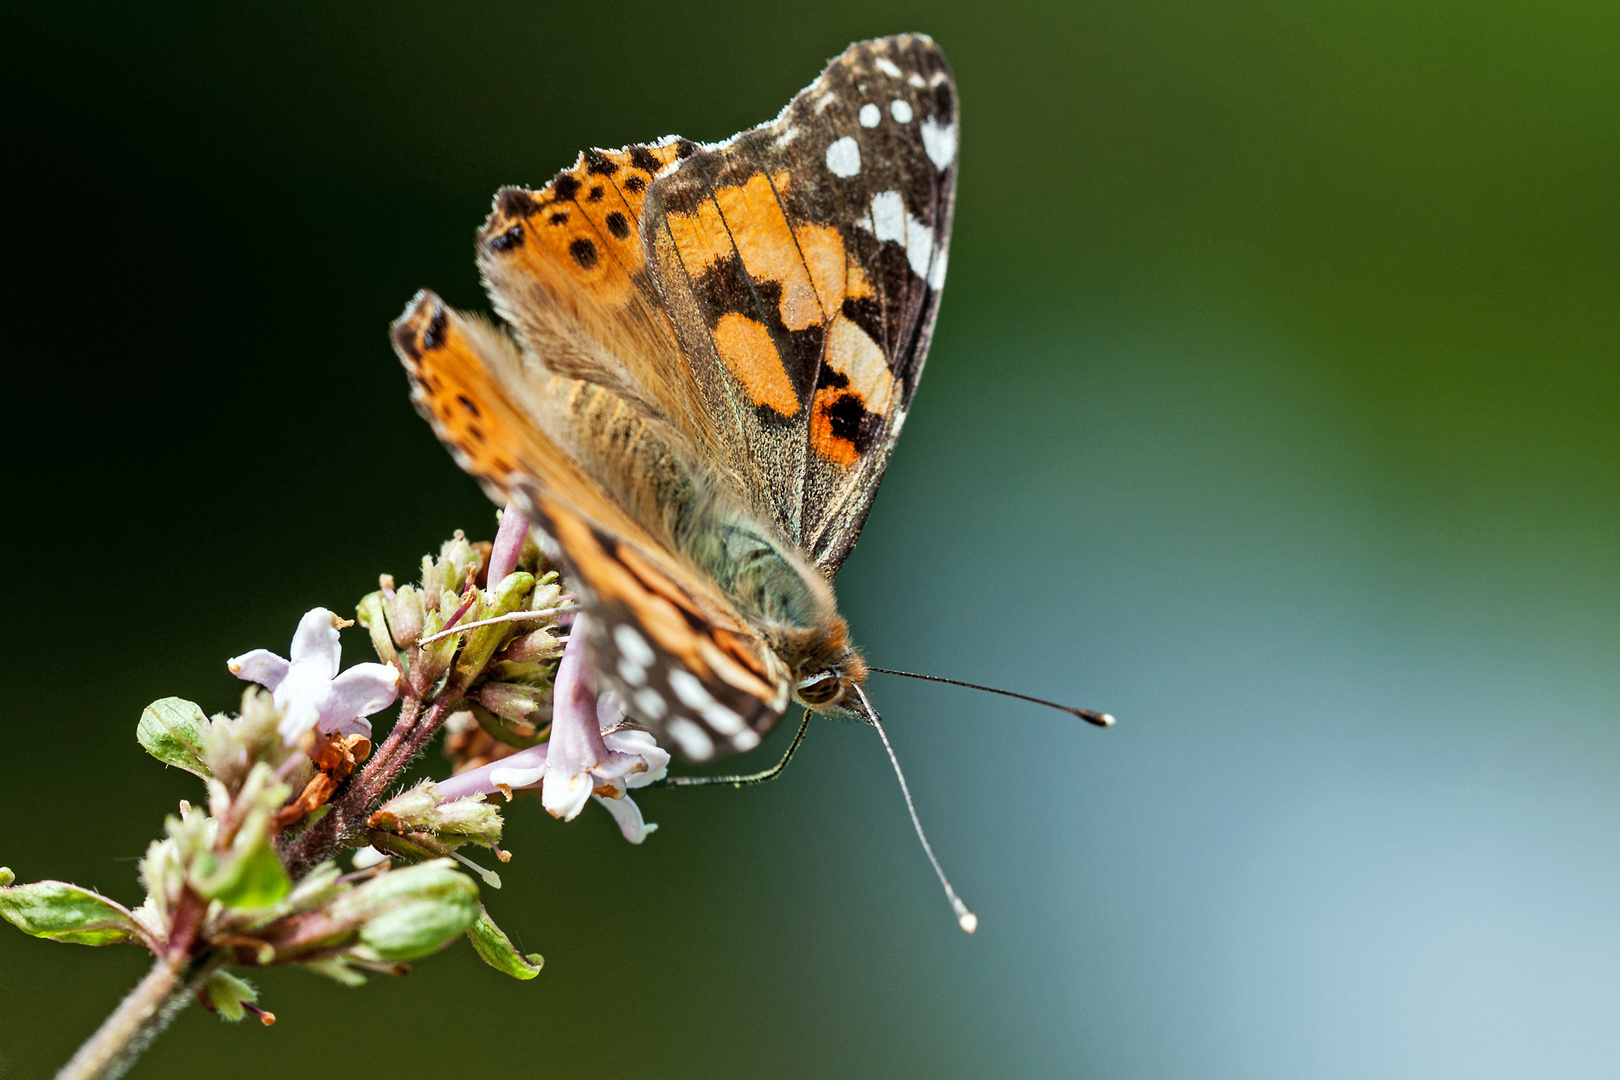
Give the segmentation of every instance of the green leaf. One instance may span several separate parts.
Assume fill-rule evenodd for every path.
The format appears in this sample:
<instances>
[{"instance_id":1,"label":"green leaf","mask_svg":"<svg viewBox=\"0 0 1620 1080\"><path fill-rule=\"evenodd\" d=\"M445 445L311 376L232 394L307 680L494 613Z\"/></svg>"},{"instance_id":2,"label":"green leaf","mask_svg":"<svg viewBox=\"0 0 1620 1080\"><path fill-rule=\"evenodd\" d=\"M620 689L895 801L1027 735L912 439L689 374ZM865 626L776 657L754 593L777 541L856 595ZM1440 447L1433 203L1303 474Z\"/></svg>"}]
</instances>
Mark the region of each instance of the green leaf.
<instances>
[{"instance_id":1,"label":"green leaf","mask_svg":"<svg viewBox=\"0 0 1620 1080\"><path fill-rule=\"evenodd\" d=\"M271 905L283 899L291 889L291 882L272 844L266 838L244 849L227 852L222 861L211 867L194 882L199 894L233 908L253 908Z\"/></svg>"},{"instance_id":2,"label":"green leaf","mask_svg":"<svg viewBox=\"0 0 1620 1080\"><path fill-rule=\"evenodd\" d=\"M0 888L0 916L32 936L65 942L89 945L128 943L145 944L141 932L128 910L115 902L92 891L68 883L47 880L30 884ZM7 882L13 879L10 870L3 870L0 875Z\"/></svg>"},{"instance_id":3,"label":"green leaf","mask_svg":"<svg viewBox=\"0 0 1620 1080\"><path fill-rule=\"evenodd\" d=\"M480 918L466 933L478 954L487 964L499 971L520 980L532 979L538 975L543 965L543 958L539 953L523 955L519 953L507 936L492 920L485 909L480 904Z\"/></svg>"},{"instance_id":4,"label":"green leaf","mask_svg":"<svg viewBox=\"0 0 1620 1080\"><path fill-rule=\"evenodd\" d=\"M197 704L181 698L169 697L153 702L143 712L137 727L137 737L142 747L160 761L207 779L212 775L203 758L203 735L210 722Z\"/></svg>"}]
</instances>

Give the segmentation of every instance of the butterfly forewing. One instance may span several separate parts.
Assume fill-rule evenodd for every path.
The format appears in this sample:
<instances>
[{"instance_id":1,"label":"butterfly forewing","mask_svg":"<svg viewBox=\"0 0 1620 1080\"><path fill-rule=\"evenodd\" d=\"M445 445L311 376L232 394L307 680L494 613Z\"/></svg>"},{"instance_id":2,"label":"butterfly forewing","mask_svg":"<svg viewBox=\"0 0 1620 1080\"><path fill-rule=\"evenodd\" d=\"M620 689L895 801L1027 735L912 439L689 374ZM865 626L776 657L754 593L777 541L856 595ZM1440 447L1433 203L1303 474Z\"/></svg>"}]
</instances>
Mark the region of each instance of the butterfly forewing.
<instances>
[{"instance_id":1,"label":"butterfly forewing","mask_svg":"<svg viewBox=\"0 0 1620 1080\"><path fill-rule=\"evenodd\" d=\"M954 197L958 127L954 86L942 55L926 37L904 36L858 44L843 53L771 123L685 157L653 184L642 220L648 264L712 415L731 436L723 441L732 469L744 479L754 502L829 575L843 562L868 511L919 379L943 284Z\"/></svg>"},{"instance_id":2,"label":"butterfly forewing","mask_svg":"<svg viewBox=\"0 0 1620 1080\"><path fill-rule=\"evenodd\" d=\"M793 683L850 654L828 583L856 540L916 389L943 284L956 174L957 118L954 85L942 54L926 36L906 35L853 44L774 121L711 147L672 137L616 150L591 150L539 189L503 188L478 240L479 268L508 331L454 312L424 292L395 326L395 347L412 378L413 399L460 462L497 500L511 499L529 513L581 603L597 684L671 748L696 761L750 749L781 718Z\"/></svg>"}]
</instances>

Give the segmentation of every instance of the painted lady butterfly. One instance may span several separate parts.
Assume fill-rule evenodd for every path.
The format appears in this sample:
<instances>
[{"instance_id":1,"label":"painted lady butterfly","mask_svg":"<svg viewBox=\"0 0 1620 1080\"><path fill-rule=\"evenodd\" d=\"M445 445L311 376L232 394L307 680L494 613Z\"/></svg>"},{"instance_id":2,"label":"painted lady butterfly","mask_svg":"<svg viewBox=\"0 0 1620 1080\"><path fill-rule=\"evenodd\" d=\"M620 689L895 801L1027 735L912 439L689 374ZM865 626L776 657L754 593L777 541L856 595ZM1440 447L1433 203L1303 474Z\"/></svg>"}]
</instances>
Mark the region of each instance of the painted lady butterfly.
<instances>
[{"instance_id":1,"label":"painted lady butterfly","mask_svg":"<svg viewBox=\"0 0 1620 1080\"><path fill-rule=\"evenodd\" d=\"M793 699L815 712L876 721L861 689L868 670L849 640L830 585L865 520L920 379L944 280L957 172L958 108L950 68L929 37L903 35L853 44L771 122L712 146L674 137L615 150L590 150L541 189L502 188L478 240L479 269L506 329L450 309L432 292L419 293L393 328L393 342L411 378L414 401L459 462L497 502L515 502L539 528L584 607L595 674L635 720L694 762L754 748Z\"/></svg>"}]
</instances>

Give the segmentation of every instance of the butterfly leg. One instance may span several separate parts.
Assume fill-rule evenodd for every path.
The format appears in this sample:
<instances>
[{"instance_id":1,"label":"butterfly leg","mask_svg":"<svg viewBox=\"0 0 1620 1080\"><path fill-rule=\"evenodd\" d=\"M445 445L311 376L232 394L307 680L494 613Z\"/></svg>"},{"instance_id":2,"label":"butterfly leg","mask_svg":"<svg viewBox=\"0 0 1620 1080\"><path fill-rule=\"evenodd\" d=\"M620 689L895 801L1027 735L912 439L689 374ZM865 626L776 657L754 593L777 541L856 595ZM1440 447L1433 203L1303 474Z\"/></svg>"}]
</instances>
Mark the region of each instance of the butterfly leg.
<instances>
[{"instance_id":1,"label":"butterfly leg","mask_svg":"<svg viewBox=\"0 0 1620 1080\"><path fill-rule=\"evenodd\" d=\"M763 771L751 774L719 776L670 776L647 786L696 786L720 784L728 784L737 788L762 783L775 778L783 771L805 737L811 713L807 708L803 713L798 731L781 759L772 767Z\"/></svg>"}]
</instances>

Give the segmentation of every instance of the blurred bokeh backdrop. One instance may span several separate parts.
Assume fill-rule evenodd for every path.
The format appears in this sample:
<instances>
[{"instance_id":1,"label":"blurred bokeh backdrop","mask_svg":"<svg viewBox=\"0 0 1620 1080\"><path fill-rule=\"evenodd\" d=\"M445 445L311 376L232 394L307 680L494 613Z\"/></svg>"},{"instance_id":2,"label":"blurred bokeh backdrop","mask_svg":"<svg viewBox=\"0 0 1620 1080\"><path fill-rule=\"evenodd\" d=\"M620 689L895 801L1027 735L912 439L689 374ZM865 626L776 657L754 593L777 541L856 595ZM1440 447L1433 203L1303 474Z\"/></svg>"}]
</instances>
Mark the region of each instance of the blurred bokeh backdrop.
<instances>
[{"instance_id":1,"label":"blurred bokeh backdrop","mask_svg":"<svg viewBox=\"0 0 1620 1080\"><path fill-rule=\"evenodd\" d=\"M678 4L29 5L9 15L5 538L11 574L0 707L0 864L138 900L134 860L194 780L146 759L132 737L141 707L170 693L229 709L240 691L221 661L252 646L283 647L306 607L349 608L383 570L402 575L455 527L488 536L494 513L413 414L384 330L418 286L480 309L471 238L499 184L540 183L581 149L674 132L711 140L768 118L852 38L927 30L953 59L963 104L962 176L951 275L926 380L870 525L838 588L859 639L877 662L999 684L1116 712L1108 733L1002 699L876 677L874 686L938 850L983 924L971 939L951 922L871 731L822 722L785 778L760 790L658 791L641 802L661 832L632 849L598 810L565 827L529 802L509 814L512 861L490 908L548 966L531 984L503 979L461 946L356 992L295 971L259 978L276 1027L230 1026L192 1009L138 1066L135 1077L475 1075L661 1077L1610 1077L1620 1073L1620 567L1620 9L1609 3L1229 2ZM0 1072L46 1077L140 976L143 954L48 944L0 927Z\"/></svg>"}]
</instances>

